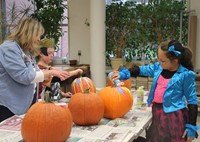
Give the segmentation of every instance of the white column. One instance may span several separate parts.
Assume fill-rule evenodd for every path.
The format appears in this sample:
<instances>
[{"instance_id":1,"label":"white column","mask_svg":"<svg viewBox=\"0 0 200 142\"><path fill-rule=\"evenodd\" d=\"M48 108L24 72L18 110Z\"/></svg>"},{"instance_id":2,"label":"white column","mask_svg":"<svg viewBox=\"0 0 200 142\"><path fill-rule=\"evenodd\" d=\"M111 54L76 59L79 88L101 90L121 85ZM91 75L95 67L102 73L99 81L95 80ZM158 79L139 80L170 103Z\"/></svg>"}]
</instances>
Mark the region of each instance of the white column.
<instances>
[{"instance_id":1,"label":"white column","mask_svg":"<svg viewBox=\"0 0 200 142\"><path fill-rule=\"evenodd\" d=\"M91 53L90 57L91 77L93 81L97 88L97 89L100 88L105 87L106 83L106 79L105 66L106 68L105 61L105 1L103 0L90 0L90 38L91 36L90 43L90 47Z\"/></svg>"}]
</instances>

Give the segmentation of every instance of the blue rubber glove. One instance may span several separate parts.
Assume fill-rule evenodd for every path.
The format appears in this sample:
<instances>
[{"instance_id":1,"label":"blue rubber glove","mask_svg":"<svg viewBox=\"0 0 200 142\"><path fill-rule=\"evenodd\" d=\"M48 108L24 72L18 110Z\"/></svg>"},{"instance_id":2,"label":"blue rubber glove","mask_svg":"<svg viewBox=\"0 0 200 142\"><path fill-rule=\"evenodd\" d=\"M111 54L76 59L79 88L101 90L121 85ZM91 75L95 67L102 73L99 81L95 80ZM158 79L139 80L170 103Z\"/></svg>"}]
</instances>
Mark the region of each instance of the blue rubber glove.
<instances>
[{"instance_id":1,"label":"blue rubber glove","mask_svg":"<svg viewBox=\"0 0 200 142\"><path fill-rule=\"evenodd\" d=\"M189 137L196 138L196 131L199 130L200 130L200 126L195 126L190 124L186 124L186 129L188 138Z\"/></svg>"},{"instance_id":2,"label":"blue rubber glove","mask_svg":"<svg viewBox=\"0 0 200 142\"><path fill-rule=\"evenodd\" d=\"M120 80L126 80L130 78L130 72L127 68L123 67L123 68L118 71L118 72L120 76Z\"/></svg>"}]
</instances>

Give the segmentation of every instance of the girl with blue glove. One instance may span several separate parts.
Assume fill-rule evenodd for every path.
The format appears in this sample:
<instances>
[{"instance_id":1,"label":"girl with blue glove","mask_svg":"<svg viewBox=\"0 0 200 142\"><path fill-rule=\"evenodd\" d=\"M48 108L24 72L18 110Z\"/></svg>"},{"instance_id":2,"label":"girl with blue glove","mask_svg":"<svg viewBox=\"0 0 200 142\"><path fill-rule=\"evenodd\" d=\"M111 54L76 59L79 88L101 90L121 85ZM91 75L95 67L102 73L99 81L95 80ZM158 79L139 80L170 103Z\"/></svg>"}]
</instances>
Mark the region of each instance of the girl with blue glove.
<instances>
[{"instance_id":1,"label":"girl with blue glove","mask_svg":"<svg viewBox=\"0 0 200 142\"><path fill-rule=\"evenodd\" d=\"M120 65L118 69L115 71L111 72L108 74L108 78L112 81L112 83L116 85L117 86L121 86L125 84L119 80L126 80L130 78L130 73L128 69L124 67L122 66L124 65Z\"/></svg>"},{"instance_id":2,"label":"girl with blue glove","mask_svg":"<svg viewBox=\"0 0 200 142\"><path fill-rule=\"evenodd\" d=\"M131 76L136 77L137 75L148 76L153 77L153 80L149 96L147 101L148 105L153 104L152 109L152 123L147 131L147 142L190 142L196 138L197 134L196 132L200 127L196 126L197 115L198 111L198 102L196 90L195 77L196 77L191 60L192 59L192 55L191 51L187 48L183 47L178 41L172 40L167 45L161 44L158 48L158 52L157 54L158 58L158 62L144 66L135 66L130 69Z\"/></svg>"}]
</instances>

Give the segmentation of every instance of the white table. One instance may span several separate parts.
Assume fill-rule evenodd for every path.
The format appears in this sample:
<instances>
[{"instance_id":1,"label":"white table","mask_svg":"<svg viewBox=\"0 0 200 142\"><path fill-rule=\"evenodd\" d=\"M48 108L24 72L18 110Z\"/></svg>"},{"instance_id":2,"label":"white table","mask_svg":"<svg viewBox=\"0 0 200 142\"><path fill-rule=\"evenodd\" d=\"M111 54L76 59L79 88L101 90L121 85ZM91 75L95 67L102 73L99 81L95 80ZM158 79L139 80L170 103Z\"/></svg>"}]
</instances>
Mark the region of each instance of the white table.
<instances>
[{"instance_id":1,"label":"white table","mask_svg":"<svg viewBox=\"0 0 200 142\"><path fill-rule=\"evenodd\" d=\"M71 132L70 136L67 141L68 142L75 142L79 139L79 142L90 142L98 140L104 141L103 140L107 141L112 140L110 141L127 142L132 141L138 137L149 125L151 122L152 115L151 114L151 108L147 107L138 107L137 105L133 105L133 107L123 118L119 118L112 120L107 119L103 118L98 125L88 126L89 127L78 126L74 125ZM7 121L12 122L8 119L2 123L0 123L0 142L17 142L22 141L21 133L20 129L23 116L15 116L10 118L10 119L15 122L9 126L8 127L9 123L5 123ZM136 104L137 99L134 94L134 104ZM144 100L146 100L147 96L146 95ZM63 101L67 101L69 100L65 100Z\"/></svg>"}]
</instances>

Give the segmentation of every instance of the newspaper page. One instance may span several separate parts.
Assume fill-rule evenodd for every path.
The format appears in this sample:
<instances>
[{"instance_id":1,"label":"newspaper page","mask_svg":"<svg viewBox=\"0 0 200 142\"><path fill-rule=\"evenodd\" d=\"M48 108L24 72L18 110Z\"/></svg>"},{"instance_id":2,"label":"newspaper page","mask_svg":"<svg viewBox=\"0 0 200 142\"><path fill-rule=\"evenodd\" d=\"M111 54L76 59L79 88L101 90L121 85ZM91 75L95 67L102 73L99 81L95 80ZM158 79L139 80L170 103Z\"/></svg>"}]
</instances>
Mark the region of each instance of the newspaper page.
<instances>
[{"instance_id":1,"label":"newspaper page","mask_svg":"<svg viewBox=\"0 0 200 142\"><path fill-rule=\"evenodd\" d=\"M146 127L150 124L151 116L151 108L143 107L144 108L140 108L129 111L125 116L121 118L117 118L113 120L103 118L98 125L88 126L73 126L72 133L71 131L70 138L66 141L69 142L78 142L76 141L83 142L126 142L134 139L138 137Z\"/></svg>"},{"instance_id":2,"label":"newspaper page","mask_svg":"<svg viewBox=\"0 0 200 142\"><path fill-rule=\"evenodd\" d=\"M4 130L0 130L0 142L18 142L22 141L21 131L12 131Z\"/></svg>"},{"instance_id":3,"label":"newspaper page","mask_svg":"<svg viewBox=\"0 0 200 142\"><path fill-rule=\"evenodd\" d=\"M102 125L98 127L91 133L90 133L85 137L79 140L81 141L78 142L119 142L123 141L123 140L129 133L129 129L128 131L125 127L124 129L120 128L115 128L110 126L104 125Z\"/></svg>"},{"instance_id":4,"label":"newspaper page","mask_svg":"<svg viewBox=\"0 0 200 142\"><path fill-rule=\"evenodd\" d=\"M71 131L70 135L66 142L127 142L132 141L135 139L150 125L152 116L151 112L151 108L147 106L146 100L148 93L146 93L145 96L144 100L144 104L139 106L136 105L137 98L135 96L134 99L134 104L131 110L121 118L117 118L113 120L102 118L98 125L86 126L79 126L74 124ZM24 116L14 116L0 123L0 142L23 142L21 135L21 130L20 130L23 117ZM70 100L66 99L61 101L65 102L67 102Z\"/></svg>"},{"instance_id":5,"label":"newspaper page","mask_svg":"<svg viewBox=\"0 0 200 142\"><path fill-rule=\"evenodd\" d=\"M20 131L21 127L21 123L23 118L15 115L15 116L12 117L6 120L1 123L0 124L0 129L7 130L16 131Z\"/></svg>"},{"instance_id":6,"label":"newspaper page","mask_svg":"<svg viewBox=\"0 0 200 142\"><path fill-rule=\"evenodd\" d=\"M113 120L112 120L106 125L118 128L123 128L128 129L131 134L132 137L136 137L136 139L149 124L150 126L151 118L151 112L152 111L148 110L145 112L144 112L140 110L133 110L129 111L123 118L117 118Z\"/></svg>"},{"instance_id":7,"label":"newspaper page","mask_svg":"<svg viewBox=\"0 0 200 142\"><path fill-rule=\"evenodd\" d=\"M21 124L23 117L24 116L16 116L16 115L12 117L8 119L7 119L4 121L0 123L0 142L20 142L18 141L22 140L21 133Z\"/></svg>"},{"instance_id":8,"label":"newspaper page","mask_svg":"<svg viewBox=\"0 0 200 142\"><path fill-rule=\"evenodd\" d=\"M68 138L67 142L75 142L79 141L79 140L84 138L85 137L86 137L96 129L100 126L102 125L106 125L110 120L111 119L102 118L98 125L86 126L79 126L74 124L69 138Z\"/></svg>"},{"instance_id":9,"label":"newspaper page","mask_svg":"<svg viewBox=\"0 0 200 142\"><path fill-rule=\"evenodd\" d=\"M102 118L98 125L86 126L78 126L74 124L70 136L66 141L67 142L78 142L76 141L83 142L127 142L136 138L137 138L150 122L151 118L151 111L148 109L144 110L146 111L139 109L135 110L132 110L128 112L125 116L121 118L117 118L113 120ZM0 142L17 142L22 141L21 132L20 130L22 117L14 116L10 118L12 119L8 119L2 123L1 122L0 137ZM12 121L12 128L10 125Z\"/></svg>"}]
</instances>

